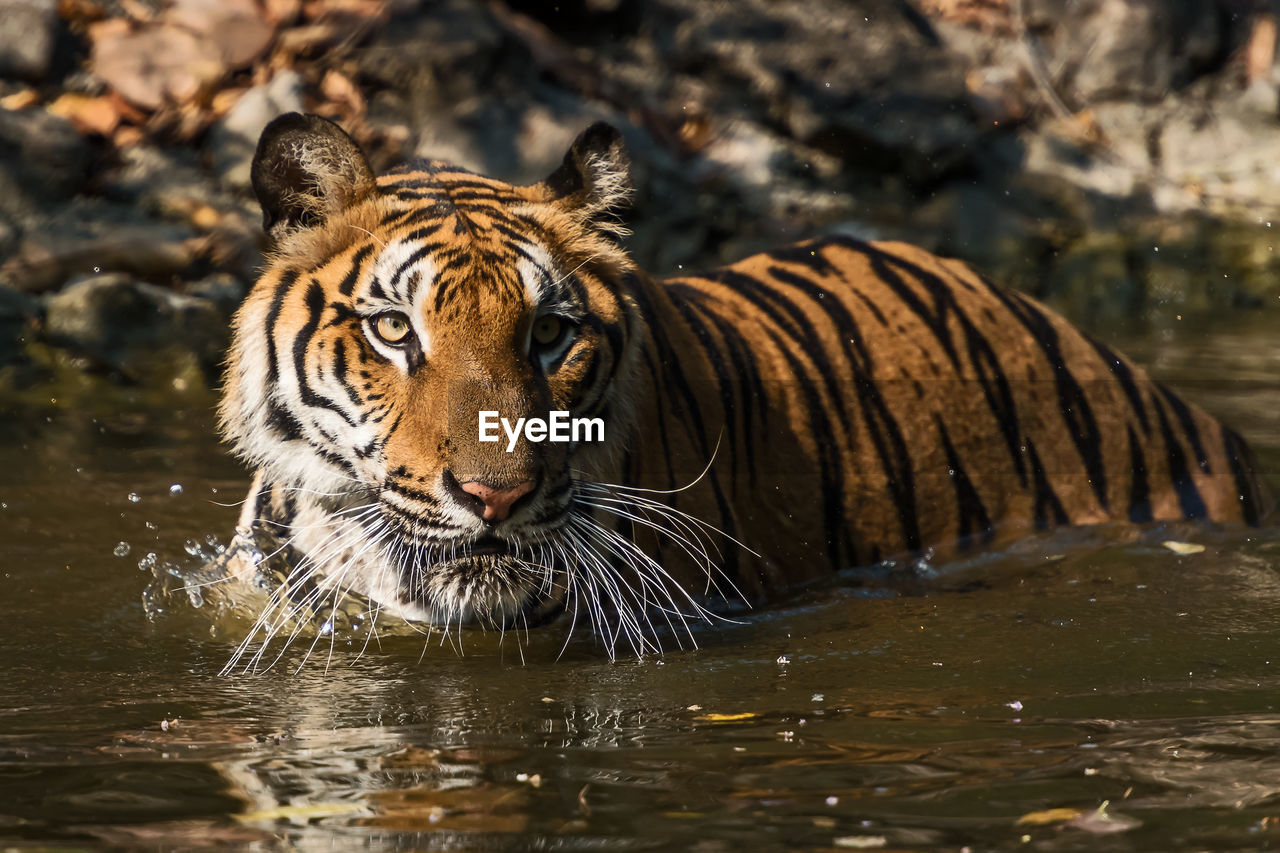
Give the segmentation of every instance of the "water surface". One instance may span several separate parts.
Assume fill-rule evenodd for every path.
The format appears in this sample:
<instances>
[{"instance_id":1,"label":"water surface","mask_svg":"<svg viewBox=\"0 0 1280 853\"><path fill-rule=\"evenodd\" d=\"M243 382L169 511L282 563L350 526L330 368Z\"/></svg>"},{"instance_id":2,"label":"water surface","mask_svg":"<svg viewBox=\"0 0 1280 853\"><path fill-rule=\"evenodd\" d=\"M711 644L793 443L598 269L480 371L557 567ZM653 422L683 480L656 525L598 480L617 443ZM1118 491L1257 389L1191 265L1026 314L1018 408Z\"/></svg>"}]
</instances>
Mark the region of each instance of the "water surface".
<instances>
[{"instance_id":1,"label":"water surface","mask_svg":"<svg viewBox=\"0 0 1280 853\"><path fill-rule=\"evenodd\" d=\"M370 644L348 632L294 645L264 674L218 676L248 625L196 608L181 591L144 602L155 565L189 568L232 529L247 476L215 441L212 393L122 388L96 378L4 394L0 412L0 591L8 622L0 632L0 844L201 846L229 843L308 848L625 849L1253 849L1280 844L1280 534L1177 524L1141 536L1059 534L889 589L848 581L695 634L700 648L673 649L659 658L608 660L586 639L561 650L560 638L468 637L461 648L401 635ZM1229 322L1110 337L1249 437L1271 475L1280 470L1280 346L1270 317L1242 315ZM1202 552L1179 556L1161 543L1168 540L1204 545Z\"/></svg>"}]
</instances>

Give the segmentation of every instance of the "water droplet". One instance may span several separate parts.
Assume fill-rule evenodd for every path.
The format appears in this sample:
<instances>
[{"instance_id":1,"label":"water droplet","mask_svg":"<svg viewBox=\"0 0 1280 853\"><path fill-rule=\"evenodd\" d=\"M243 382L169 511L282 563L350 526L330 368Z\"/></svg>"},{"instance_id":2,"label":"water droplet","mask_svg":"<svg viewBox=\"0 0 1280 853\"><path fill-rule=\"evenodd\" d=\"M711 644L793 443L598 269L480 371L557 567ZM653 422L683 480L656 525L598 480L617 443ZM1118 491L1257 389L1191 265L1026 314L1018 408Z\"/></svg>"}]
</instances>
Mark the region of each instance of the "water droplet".
<instances>
[{"instance_id":1,"label":"water droplet","mask_svg":"<svg viewBox=\"0 0 1280 853\"><path fill-rule=\"evenodd\" d=\"M117 544L113 550L113 554L118 557L125 557L131 552L131 545L126 541L122 541Z\"/></svg>"},{"instance_id":2,"label":"water droplet","mask_svg":"<svg viewBox=\"0 0 1280 853\"><path fill-rule=\"evenodd\" d=\"M171 485L169 491L170 495L175 496L183 494L183 487L179 484L176 483Z\"/></svg>"},{"instance_id":3,"label":"water droplet","mask_svg":"<svg viewBox=\"0 0 1280 853\"><path fill-rule=\"evenodd\" d=\"M187 539L184 544L184 550L190 555L196 557L204 557L200 544L193 539Z\"/></svg>"},{"instance_id":4,"label":"water droplet","mask_svg":"<svg viewBox=\"0 0 1280 853\"><path fill-rule=\"evenodd\" d=\"M158 560L157 555L153 552L149 552L138 561L138 568L142 571L152 571L156 567Z\"/></svg>"},{"instance_id":5,"label":"water droplet","mask_svg":"<svg viewBox=\"0 0 1280 853\"><path fill-rule=\"evenodd\" d=\"M128 501L132 503L138 503L140 500L140 496L134 492L130 492L127 496Z\"/></svg>"},{"instance_id":6,"label":"water droplet","mask_svg":"<svg viewBox=\"0 0 1280 853\"><path fill-rule=\"evenodd\" d=\"M187 587L186 591L190 602L193 607L198 608L203 606L204 600L202 594L198 588L191 587Z\"/></svg>"},{"instance_id":7,"label":"water droplet","mask_svg":"<svg viewBox=\"0 0 1280 853\"><path fill-rule=\"evenodd\" d=\"M154 531L159 530L157 526L154 522L150 521L146 521L145 525L148 530Z\"/></svg>"},{"instance_id":8,"label":"water droplet","mask_svg":"<svg viewBox=\"0 0 1280 853\"><path fill-rule=\"evenodd\" d=\"M320 628L320 633L322 636L326 636L332 633L334 628L333 622L331 620L323 623Z\"/></svg>"}]
</instances>

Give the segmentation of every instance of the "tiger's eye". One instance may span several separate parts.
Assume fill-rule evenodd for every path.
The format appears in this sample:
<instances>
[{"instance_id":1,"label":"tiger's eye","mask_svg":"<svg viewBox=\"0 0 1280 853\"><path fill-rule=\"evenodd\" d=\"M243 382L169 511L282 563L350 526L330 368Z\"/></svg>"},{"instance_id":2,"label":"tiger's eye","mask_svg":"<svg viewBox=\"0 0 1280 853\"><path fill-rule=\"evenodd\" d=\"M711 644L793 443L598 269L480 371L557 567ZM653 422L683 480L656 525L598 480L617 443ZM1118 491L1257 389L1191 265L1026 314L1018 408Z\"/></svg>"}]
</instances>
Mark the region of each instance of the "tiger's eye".
<instances>
[{"instance_id":1,"label":"tiger's eye","mask_svg":"<svg viewBox=\"0 0 1280 853\"><path fill-rule=\"evenodd\" d=\"M376 317L374 324L374 330L382 340L389 344L396 345L404 343L409 335L410 327L407 319L404 315L394 312L389 312Z\"/></svg>"},{"instance_id":2,"label":"tiger's eye","mask_svg":"<svg viewBox=\"0 0 1280 853\"><path fill-rule=\"evenodd\" d=\"M559 341L565 330L565 322L559 317L552 315L545 315L535 320L532 330L532 339L535 344L544 347L552 346Z\"/></svg>"}]
</instances>

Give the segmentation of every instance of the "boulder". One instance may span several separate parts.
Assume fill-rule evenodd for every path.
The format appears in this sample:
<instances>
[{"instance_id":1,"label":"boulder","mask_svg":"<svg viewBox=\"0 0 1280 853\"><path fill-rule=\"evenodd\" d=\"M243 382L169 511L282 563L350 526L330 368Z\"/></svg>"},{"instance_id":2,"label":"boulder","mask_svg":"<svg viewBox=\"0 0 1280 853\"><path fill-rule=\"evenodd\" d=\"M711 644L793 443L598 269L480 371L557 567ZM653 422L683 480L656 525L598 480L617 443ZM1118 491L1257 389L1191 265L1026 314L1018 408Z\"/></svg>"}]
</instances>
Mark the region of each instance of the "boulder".
<instances>
[{"instance_id":1,"label":"boulder","mask_svg":"<svg viewBox=\"0 0 1280 853\"><path fill-rule=\"evenodd\" d=\"M41 82L49 72L59 25L55 0L0 0L0 77L14 77Z\"/></svg>"},{"instance_id":2,"label":"boulder","mask_svg":"<svg viewBox=\"0 0 1280 853\"><path fill-rule=\"evenodd\" d=\"M10 288L0 286L0 367L25 362L25 346L39 313L39 303L35 298Z\"/></svg>"},{"instance_id":3,"label":"boulder","mask_svg":"<svg viewBox=\"0 0 1280 853\"><path fill-rule=\"evenodd\" d=\"M217 307L207 299L185 295L135 280L124 274L107 274L77 280L47 299L44 330L47 341L88 358L95 366L118 373L133 381L145 381L169 375L184 365L194 363L208 378L216 375L230 332Z\"/></svg>"},{"instance_id":4,"label":"boulder","mask_svg":"<svg viewBox=\"0 0 1280 853\"><path fill-rule=\"evenodd\" d=\"M12 111L0 108L0 212L23 215L36 208L67 200L79 190L86 179L91 159L91 148L69 121L41 110Z\"/></svg>"}]
</instances>

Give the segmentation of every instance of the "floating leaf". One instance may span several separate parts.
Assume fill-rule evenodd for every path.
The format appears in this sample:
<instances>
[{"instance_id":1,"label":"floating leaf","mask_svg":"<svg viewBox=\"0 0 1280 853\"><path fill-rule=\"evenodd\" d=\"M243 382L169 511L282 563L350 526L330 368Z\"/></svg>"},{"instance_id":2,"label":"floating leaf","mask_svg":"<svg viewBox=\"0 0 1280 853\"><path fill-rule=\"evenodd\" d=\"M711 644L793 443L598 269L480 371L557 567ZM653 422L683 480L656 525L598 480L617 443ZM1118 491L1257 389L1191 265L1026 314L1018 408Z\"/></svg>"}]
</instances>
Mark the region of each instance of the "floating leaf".
<instances>
[{"instance_id":1,"label":"floating leaf","mask_svg":"<svg viewBox=\"0 0 1280 853\"><path fill-rule=\"evenodd\" d=\"M1205 546L1200 544L1176 541L1172 540L1167 540L1162 543L1163 546L1174 553L1182 556L1196 554L1205 551Z\"/></svg>"},{"instance_id":2,"label":"floating leaf","mask_svg":"<svg viewBox=\"0 0 1280 853\"><path fill-rule=\"evenodd\" d=\"M1065 822L1078 817L1083 814L1082 810L1071 808L1055 808L1046 810L1036 811L1025 814L1016 821L1016 825L1022 826L1031 825L1037 826Z\"/></svg>"},{"instance_id":3,"label":"floating leaf","mask_svg":"<svg viewBox=\"0 0 1280 853\"><path fill-rule=\"evenodd\" d=\"M760 714L755 712L743 712L745 713L729 714L713 713L700 715L693 718L695 721L710 722L736 722L750 720L760 717Z\"/></svg>"}]
</instances>

